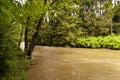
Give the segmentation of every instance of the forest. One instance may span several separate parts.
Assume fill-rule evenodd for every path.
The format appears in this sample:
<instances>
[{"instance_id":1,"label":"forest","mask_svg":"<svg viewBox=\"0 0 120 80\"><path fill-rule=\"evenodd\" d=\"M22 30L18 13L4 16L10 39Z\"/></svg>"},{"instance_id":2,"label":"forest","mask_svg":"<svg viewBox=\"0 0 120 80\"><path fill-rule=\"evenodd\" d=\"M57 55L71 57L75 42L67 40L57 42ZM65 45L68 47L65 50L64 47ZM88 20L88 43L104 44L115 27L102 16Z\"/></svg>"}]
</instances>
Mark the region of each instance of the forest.
<instances>
[{"instance_id":1,"label":"forest","mask_svg":"<svg viewBox=\"0 0 120 80\"><path fill-rule=\"evenodd\" d=\"M16 80L16 76L21 80L25 80L25 74L24 70L26 69L32 54L33 50L36 45L48 46L61 47L67 47L71 48L75 47L80 48L105 48L119 50L120 48L120 9L119 0L118 2L114 2L111 0L25 0L27 1L21 0L0 0L0 80ZM24 53L20 48L20 46L21 42L25 42L25 46Z\"/></svg>"}]
</instances>

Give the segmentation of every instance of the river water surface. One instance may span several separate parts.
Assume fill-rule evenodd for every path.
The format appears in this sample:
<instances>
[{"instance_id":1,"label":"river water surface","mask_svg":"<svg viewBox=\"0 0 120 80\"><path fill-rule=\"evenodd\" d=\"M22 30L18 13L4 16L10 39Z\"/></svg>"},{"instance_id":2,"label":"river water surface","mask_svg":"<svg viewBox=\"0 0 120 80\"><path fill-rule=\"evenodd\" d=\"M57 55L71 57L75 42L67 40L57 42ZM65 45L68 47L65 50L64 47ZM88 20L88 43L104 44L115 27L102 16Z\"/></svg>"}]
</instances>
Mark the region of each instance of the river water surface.
<instances>
[{"instance_id":1,"label":"river water surface","mask_svg":"<svg viewBox=\"0 0 120 80\"><path fill-rule=\"evenodd\" d=\"M36 46L32 55L32 60L30 64L30 66L27 72L28 74L28 80L120 80L120 50L116 51L117 50L98 49L94 49L76 48L63 48L57 47L59 48L52 47L48 47Z\"/></svg>"}]
</instances>

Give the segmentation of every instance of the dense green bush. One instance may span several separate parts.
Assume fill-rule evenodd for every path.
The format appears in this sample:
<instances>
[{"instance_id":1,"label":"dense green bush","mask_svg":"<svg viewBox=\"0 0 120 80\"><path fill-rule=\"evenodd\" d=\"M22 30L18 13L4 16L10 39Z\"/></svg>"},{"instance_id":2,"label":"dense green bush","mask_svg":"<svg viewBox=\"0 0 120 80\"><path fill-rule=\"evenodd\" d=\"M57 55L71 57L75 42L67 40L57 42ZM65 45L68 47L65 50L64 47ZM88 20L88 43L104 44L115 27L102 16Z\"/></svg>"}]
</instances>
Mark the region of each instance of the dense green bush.
<instances>
[{"instance_id":1,"label":"dense green bush","mask_svg":"<svg viewBox=\"0 0 120 80\"><path fill-rule=\"evenodd\" d=\"M4 39L4 40L5 41L1 42L0 47L0 80L14 80L18 79L19 80L26 80L25 70L28 64L27 63L27 58L25 58L25 56L23 52L17 45L18 44L16 44L12 41L8 39Z\"/></svg>"},{"instance_id":2,"label":"dense green bush","mask_svg":"<svg viewBox=\"0 0 120 80\"><path fill-rule=\"evenodd\" d=\"M115 49L120 49L120 35L113 35L115 34L104 37L99 36L101 37L92 37L82 38L78 38L76 42L78 47L92 48L102 48Z\"/></svg>"},{"instance_id":3,"label":"dense green bush","mask_svg":"<svg viewBox=\"0 0 120 80\"><path fill-rule=\"evenodd\" d=\"M27 64L27 59L26 59L24 54L22 50L17 46L15 36L13 34L15 33L12 33L14 27L15 28L17 27L13 26L13 22L15 21L15 14L14 16L16 9L14 8L17 8L16 4L13 4L14 0L0 0L0 80L25 80L25 76L23 76L25 67L25 64ZM17 32L15 29L14 32Z\"/></svg>"}]
</instances>

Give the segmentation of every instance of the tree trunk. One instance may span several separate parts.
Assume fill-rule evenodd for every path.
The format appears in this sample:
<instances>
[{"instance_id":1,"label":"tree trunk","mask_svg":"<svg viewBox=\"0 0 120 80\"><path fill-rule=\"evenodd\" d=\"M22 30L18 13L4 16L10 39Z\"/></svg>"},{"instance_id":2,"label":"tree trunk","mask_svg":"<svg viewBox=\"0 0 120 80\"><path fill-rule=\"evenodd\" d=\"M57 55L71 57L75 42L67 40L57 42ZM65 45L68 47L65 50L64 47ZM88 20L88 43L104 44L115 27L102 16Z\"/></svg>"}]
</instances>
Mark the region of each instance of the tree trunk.
<instances>
[{"instance_id":1,"label":"tree trunk","mask_svg":"<svg viewBox=\"0 0 120 80\"><path fill-rule=\"evenodd\" d=\"M27 54L28 52L28 56L32 56L31 55L36 44L37 44L38 38L39 33L41 25L42 25L43 18L43 14L40 18L36 27L36 31L33 35L32 40L31 40L29 48Z\"/></svg>"},{"instance_id":2,"label":"tree trunk","mask_svg":"<svg viewBox=\"0 0 120 80\"><path fill-rule=\"evenodd\" d=\"M38 41L38 37L40 29L40 28L42 24L43 19L46 12L45 11L39 19L36 27L36 31L33 35L32 40L31 40L29 48L27 52L28 56L30 56L31 57L33 50ZM47 0L44 0L44 5L48 4L47 3Z\"/></svg>"},{"instance_id":3,"label":"tree trunk","mask_svg":"<svg viewBox=\"0 0 120 80\"><path fill-rule=\"evenodd\" d=\"M28 28L25 28L25 50L24 48L25 52L27 52L28 48Z\"/></svg>"},{"instance_id":4,"label":"tree trunk","mask_svg":"<svg viewBox=\"0 0 120 80\"><path fill-rule=\"evenodd\" d=\"M22 40L23 34L23 32L24 28L22 26L22 30L20 34L20 39L18 43L18 46L20 46Z\"/></svg>"},{"instance_id":5,"label":"tree trunk","mask_svg":"<svg viewBox=\"0 0 120 80\"><path fill-rule=\"evenodd\" d=\"M101 6L102 4L100 0L100 2L100 17L102 14Z\"/></svg>"},{"instance_id":6,"label":"tree trunk","mask_svg":"<svg viewBox=\"0 0 120 80\"><path fill-rule=\"evenodd\" d=\"M25 49L24 49L26 53L28 50L28 26L25 28ZM29 26L30 17L28 17L27 20L27 26L28 24Z\"/></svg>"},{"instance_id":7,"label":"tree trunk","mask_svg":"<svg viewBox=\"0 0 120 80\"><path fill-rule=\"evenodd\" d=\"M112 21L111 19L110 26L110 32L112 35L113 31L113 26Z\"/></svg>"}]
</instances>

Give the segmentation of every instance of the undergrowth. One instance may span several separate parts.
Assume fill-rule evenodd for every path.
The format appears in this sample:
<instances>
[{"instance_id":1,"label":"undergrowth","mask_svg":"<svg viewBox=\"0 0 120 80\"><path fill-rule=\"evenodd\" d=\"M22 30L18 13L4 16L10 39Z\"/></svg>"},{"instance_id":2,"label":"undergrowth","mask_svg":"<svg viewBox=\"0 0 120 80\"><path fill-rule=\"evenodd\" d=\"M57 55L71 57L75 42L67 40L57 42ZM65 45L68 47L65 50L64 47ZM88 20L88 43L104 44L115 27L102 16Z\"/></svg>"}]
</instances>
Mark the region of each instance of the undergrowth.
<instances>
[{"instance_id":1,"label":"undergrowth","mask_svg":"<svg viewBox=\"0 0 120 80\"><path fill-rule=\"evenodd\" d=\"M106 36L102 37L104 36L94 37L80 38L77 39L76 43L78 47L91 48L105 48L119 50L120 48L120 35L116 35L112 34L113 35Z\"/></svg>"}]
</instances>

